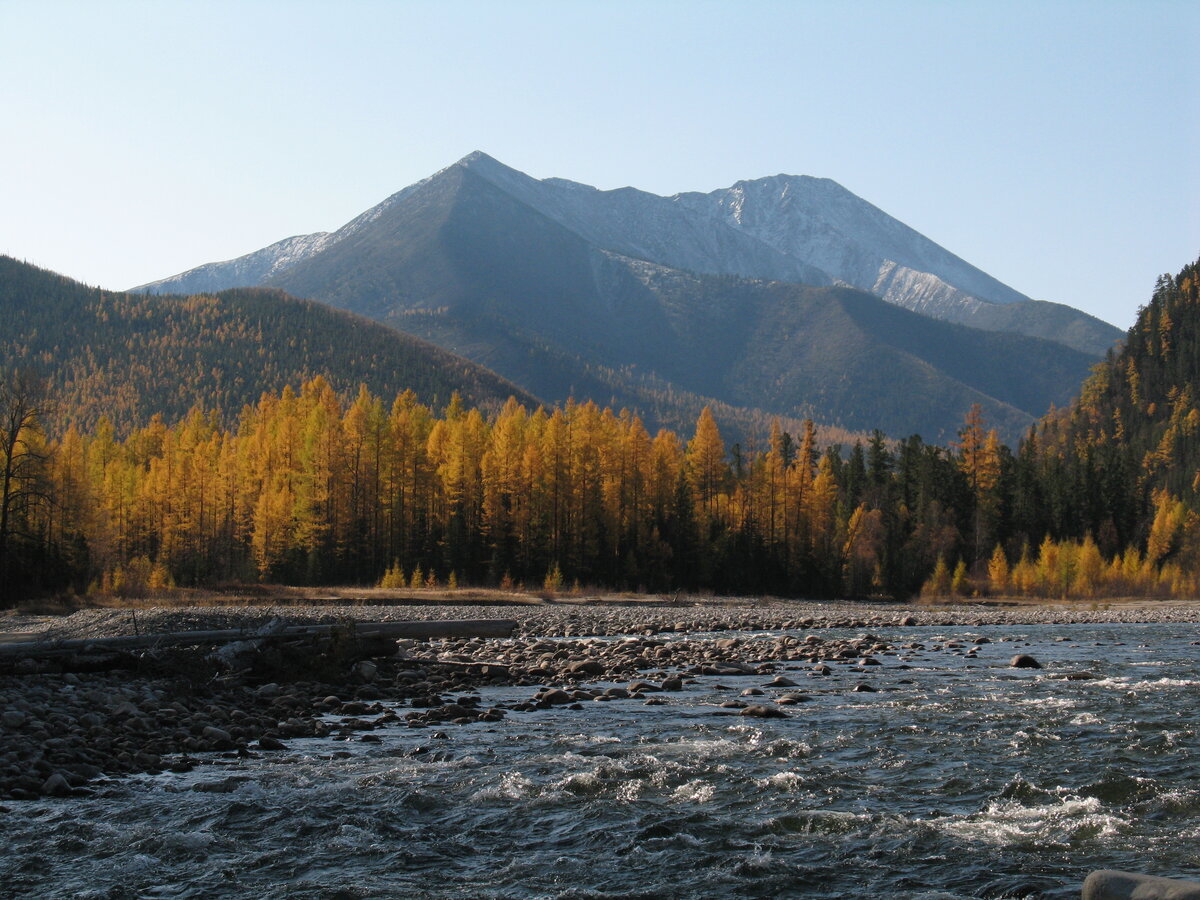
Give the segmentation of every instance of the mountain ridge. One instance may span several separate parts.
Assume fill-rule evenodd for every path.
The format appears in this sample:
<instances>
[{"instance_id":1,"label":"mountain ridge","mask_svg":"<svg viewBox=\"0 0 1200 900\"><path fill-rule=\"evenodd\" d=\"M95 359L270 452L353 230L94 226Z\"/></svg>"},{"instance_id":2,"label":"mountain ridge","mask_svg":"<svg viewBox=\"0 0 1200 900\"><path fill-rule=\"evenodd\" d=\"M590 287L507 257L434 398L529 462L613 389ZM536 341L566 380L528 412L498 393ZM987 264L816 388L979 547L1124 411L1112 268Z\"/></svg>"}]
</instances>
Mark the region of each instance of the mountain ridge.
<instances>
[{"instance_id":1,"label":"mountain ridge","mask_svg":"<svg viewBox=\"0 0 1200 900\"><path fill-rule=\"evenodd\" d=\"M266 279L349 236L413 192L455 169L471 170L606 250L691 271L812 284L843 283L881 295L885 300L925 314L991 330L1005 330L1053 339L1054 330L1045 326L1046 305L1053 307L1055 321L1068 320L1066 344L1100 357L1121 335L1114 326L1065 305L1033 300L978 269L830 179L783 174L745 181L706 193L686 192L665 197L630 187L604 190L558 177L536 180L480 151L475 152L392 195L333 232L294 237L286 240L312 239L309 251L278 260ZM214 263L131 289L159 292L210 288L213 267L224 267L230 279L251 277L242 261L280 246L280 242L246 257ZM993 306L1018 303L1022 309L997 315ZM854 232L868 233L875 247L866 246ZM771 206L763 197L777 193L779 202ZM941 274L921 270L921 266L945 269Z\"/></svg>"},{"instance_id":2,"label":"mountain ridge","mask_svg":"<svg viewBox=\"0 0 1200 900\"><path fill-rule=\"evenodd\" d=\"M854 431L880 427L895 436L916 432L937 439L952 438L968 405L978 402L995 417L1006 439L1013 440L1052 404L1068 402L1097 356L1053 341L1083 314L1013 295L1009 303L967 302L990 312L1007 329L1025 308L1038 311L1037 336L972 328L918 314L821 273L814 275L786 254L724 220L718 209L688 210L702 201L660 197L628 187L607 192L561 179L535 180L478 152L392 195L328 236L320 234L280 247L291 255L275 264L268 252L255 265L273 267L264 284L374 318L482 363L550 402L564 402L580 383L603 402L623 394L628 384L614 373L633 371L659 379L673 390L771 414L810 417ZM875 280L878 256L842 242ZM818 185L852 206L863 203L831 180ZM916 233L877 210L869 213L902 237ZM947 340L975 348L964 360L937 346ZM755 359L769 346L777 373L767 373ZM917 276L897 271L897 262L887 274L896 283ZM150 287L187 287L186 277ZM805 320L833 322L824 332ZM822 303L842 312L824 316ZM1005 380L1022 386L1006 394ZM991 373L981 382L972 368ZM783 190L802 182L784 179ZM786 352L776 338L791 340Z\"/></svg>"},{"instance_id":3,"label":"mountain ridge","mask_svg":"<svg viewBox=\"0 0 1200 900\"><path fill-rule=\"evenodd\" d=\"M154 414L178 419L197 406L217 410L232 418L263 393L323 375L343 390L354 390L361 381L384 396L412 388L423 402L443 406L457 390L468 403L498 409L510 395L532 406L538 402L534 396L483 367L426 342L367 319L266 288L232 289L214 294L148 296L109 292L0 254L0 361L6 369L28 367L46 374L66 420L87 428L104 415L119 429L143 425Z\"/></svg>"}]
</instances>

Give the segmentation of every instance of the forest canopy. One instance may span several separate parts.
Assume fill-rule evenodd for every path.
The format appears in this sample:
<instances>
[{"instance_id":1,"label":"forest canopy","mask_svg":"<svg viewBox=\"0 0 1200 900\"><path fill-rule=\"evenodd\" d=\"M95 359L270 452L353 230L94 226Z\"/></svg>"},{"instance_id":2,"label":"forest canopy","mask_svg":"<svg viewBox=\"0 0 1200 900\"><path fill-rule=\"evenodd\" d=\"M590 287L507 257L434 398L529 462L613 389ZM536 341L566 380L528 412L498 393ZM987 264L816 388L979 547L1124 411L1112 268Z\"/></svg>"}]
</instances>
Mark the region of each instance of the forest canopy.
<instances>
[{"instance_id":1,"label":"forest canopy","mask_svg":"<svg viewBox=\"0 0 1200 900\"><path fill-rule=\"evenodd\" d=\"M691 435L648 431L636 415L587 403L546 409L510 400L499 410L469 406L457 395L440 411L422 403L411 390L386 398L364 386L344 396L323 376L263 395L231 425L203 406L171 421L157 415L120 437L110 420L46 435L46 386L9 374L4 395L3 506L0 510L0 568L9 601L35 590L125 590L237 580L372 584L454 579L457 583L583 584L653 591L686 590L814 596L1017 594L1084 597L1195 591L1200 548L1197 500L1200 489L1200 272L1196 264L1161 279L1120 352L1109 353L1070 408L1051 413L1011 452L974 407L966 411L957 442L945 449L912 437L896 442L877 431L865 442L821 447L811 421L790 432L777 423L762 446L727 445L709 408L702 412Z\"/></svg>"}]
</instances>

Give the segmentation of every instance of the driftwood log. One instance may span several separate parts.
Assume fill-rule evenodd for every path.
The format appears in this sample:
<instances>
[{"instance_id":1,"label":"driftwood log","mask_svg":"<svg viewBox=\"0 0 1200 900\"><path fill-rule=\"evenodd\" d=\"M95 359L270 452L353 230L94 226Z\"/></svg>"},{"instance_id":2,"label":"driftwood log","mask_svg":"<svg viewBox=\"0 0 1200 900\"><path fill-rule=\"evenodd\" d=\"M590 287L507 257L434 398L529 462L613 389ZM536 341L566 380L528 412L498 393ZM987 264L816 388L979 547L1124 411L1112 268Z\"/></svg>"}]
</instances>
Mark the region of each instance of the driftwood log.
<instances>
[{"instance_id":1,"label":"driftwood log","mask_svg":"<svg viewBox=\"0 0 1200 900\"><path fill-rule=\"evenodd\" d=\"M510 637L517 624L514 620L484 620L452 620L410 621L374 623L366 622L279 626L258 631L234 630L191 631L85 639L39 640L0 644L0 660L20 658L41 658L84 653L111 653L187 646L220 645L243 641L264 641L327 636L348 632L359 638L416 639L449 638L501 638Z\"/></svg>"}]
</instances>

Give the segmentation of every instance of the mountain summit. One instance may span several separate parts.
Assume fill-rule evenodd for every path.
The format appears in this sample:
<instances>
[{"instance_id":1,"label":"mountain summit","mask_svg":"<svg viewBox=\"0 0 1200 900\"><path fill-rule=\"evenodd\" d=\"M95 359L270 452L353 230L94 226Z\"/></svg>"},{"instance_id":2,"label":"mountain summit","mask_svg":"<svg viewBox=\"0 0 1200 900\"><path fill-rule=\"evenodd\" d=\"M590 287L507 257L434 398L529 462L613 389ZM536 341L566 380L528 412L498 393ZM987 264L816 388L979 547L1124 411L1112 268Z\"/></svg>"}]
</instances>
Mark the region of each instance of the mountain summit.
<instances>
[{"instance_id":1,"label":"mountain summit","mask_svg":"<svg viewBox=\"0 0 1200 900\"><path fill-rule=\"evenodd\" d=\"M694 411L676 406L681 395L784 416L810 415L831 424L940 437L952 435L967 405L979 401L1009 437L1015 436L1050 405L1068 402L1092 363L1120 336L1116 329L1066 306L1032 302L831 181L786 175L740 183L720 192L664 197L631 188L605 191L559 178L537 180L478 152L391 196L334 232L292 237L236 260L211 264L135 289L159 293L192 293L246 285L270 286L375 318L480 362L548 401L582 396L636 407L672 426Z\"/></svg>"},{"instance_id":2,"label":"mountain summit","mask_svg":"<svg viewBox=\"0 0 1200 900\"><path fill-rule=\"evenodd\" d=\"M988 330L1009 331L1058 341L1099 357L1121 337L1117 328L1065 305L1033 300L971 265L832 180L783 174L741 182L709 193L683 193L666 198L630 187L605 191L561 178L534 179L477 150L436 174L394 194L334 232L290 237L235 260L207 264L133 290L179 293L260 284L355 233L416 192L460 170L479 177L600 247L637 259L694 272L817 285L841 284L862 289L915 312Z\"/></svg>"}]
</instances>

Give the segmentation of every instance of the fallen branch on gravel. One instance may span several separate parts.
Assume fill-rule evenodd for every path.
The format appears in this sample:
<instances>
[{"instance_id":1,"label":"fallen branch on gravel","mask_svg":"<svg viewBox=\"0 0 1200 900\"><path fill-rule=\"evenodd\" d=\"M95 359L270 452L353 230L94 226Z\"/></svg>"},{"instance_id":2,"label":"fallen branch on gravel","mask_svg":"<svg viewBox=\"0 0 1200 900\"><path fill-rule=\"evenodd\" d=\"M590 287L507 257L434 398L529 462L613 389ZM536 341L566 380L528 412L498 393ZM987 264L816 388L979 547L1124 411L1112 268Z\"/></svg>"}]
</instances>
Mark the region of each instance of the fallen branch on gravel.
<instances>
[{"instance_id":1,"label":"fallen branch on gravel","mask_svg":"<svg viewBox=\"0 0 1200 900\"><path fill-rule=\"evenodd\" d=\"M242 630L193 631L97 638L30 641L0 644L0 659L50 657L60 655L96 652L103 653L185 646L216 645L242 641L258 641L327 636L348 631L358 638L425 639L440 638L501 638L510 637L517 624L513 619L482 620L447 620L297 625L287 626L266 634Z\"/></svg>"}]
</instances>

